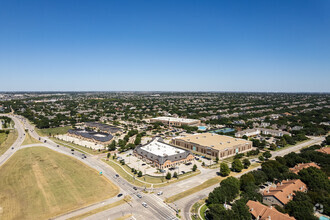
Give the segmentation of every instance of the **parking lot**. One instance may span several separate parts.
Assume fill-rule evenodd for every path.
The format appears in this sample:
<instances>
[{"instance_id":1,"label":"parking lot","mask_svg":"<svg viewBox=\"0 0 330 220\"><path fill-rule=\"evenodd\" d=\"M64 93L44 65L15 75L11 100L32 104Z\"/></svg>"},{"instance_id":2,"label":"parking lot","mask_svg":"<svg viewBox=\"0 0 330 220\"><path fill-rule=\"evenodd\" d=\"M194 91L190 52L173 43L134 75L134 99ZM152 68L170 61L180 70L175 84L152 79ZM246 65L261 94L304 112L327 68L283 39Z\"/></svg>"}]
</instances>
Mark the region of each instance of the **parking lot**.
<instances>
[{"instance_id":1,"label":"parking lot","mask_svg":"<svg viewBox=\"0 0 330 220\"><path fill-rule=\"evenodd\" d=\"M200 160L194 160L189 163L185 164L181 164L175 167L167 168L163 170L166 172L161 172L155 167L138 158L133 155L132 156L133 151L129 151L116 155L118 156L117 160L125 160L125 165L126 163L129 167L142 171L144 175L145 174L153 176L161 176L166 175L169 171L173 176L174 172L177 172L177 174L183 174L187 172L192 171L193 165L196 164L199 170L206 169L201 166L203 161L207 166L215 162L211 161L213 160L208 160L204 158L199 157L195 157L199 159Z\"/></svg>"}]
</instances>

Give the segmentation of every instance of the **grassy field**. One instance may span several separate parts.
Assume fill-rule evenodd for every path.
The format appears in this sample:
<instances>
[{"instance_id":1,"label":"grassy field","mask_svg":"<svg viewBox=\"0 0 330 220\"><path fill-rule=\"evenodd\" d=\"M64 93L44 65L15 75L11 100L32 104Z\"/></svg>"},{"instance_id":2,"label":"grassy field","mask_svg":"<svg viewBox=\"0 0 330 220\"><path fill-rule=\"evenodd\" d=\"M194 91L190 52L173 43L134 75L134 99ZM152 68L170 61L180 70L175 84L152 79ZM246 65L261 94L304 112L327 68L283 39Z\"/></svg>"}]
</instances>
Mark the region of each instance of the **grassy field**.
<instances>
[{"instance_id":1,"label":"grassy field","mask_svg":"<svg viewBox=\"0 0 330 220\"><path fill-rule=\"evenodd\" d=\"M27 148L17 151L4 165L0 167L0 205L3 211L0 215L0 219L46 219L101 201L114 196L119 192L119 188L99 174L96 170L92 169L79 161L68 156L64 155L43 147L34 147L32 148Z\"/></svg>"},{"instance_id":2,"label":"grassy field","mask_svg":"<svg viewBox=\"0 0 330 220\"><path fill-rule=\"evenodd\" d=\"M23 145L35 144L36 143L41 143L41 142L32 137L31 136L27 131L25 134L25 138L22 144Z\"/></svg>"},{"instance_id":3,"label":"grassy field","mask_svg":"<svg viewBox=\"0 0 330 220\"><path fill-rule=\"evenodd\" d=\"M213 185L220 183L223 179L228 178L226 177L217 176L207 180L201 184L188 190L182 192L165 199L165 202L170 203L190 195L207 188ZM244 172L248 170L250 170L260 165L256 163L254 163L247 169L243 169L242 172ZM231 172L229 176L235 176L240 173L237 173Z\"/></svg>"},{"instance_id":4,"label":"grassy field","mask_svg":"<svg viewBox=\"0 0 330 220\"><path fill-rule=\"evenodd\" d=\"M49 138L52 140L56 143L62 145L71 149L74 149L79 151L83 153L88 153L94 155L101 154L108 151L105 150L103 151L94 150L80 145L79 145L65 141L57 139L58 138Z\"/></svg>"},{"instance_id":5,"label":"grassy field","mask_svg":"<svg viewBox=\"0 0 330 220\"><path fill-rule=\"evenodd\" d=\"M5 137L3 136L4 141L0 143L0 155L1 155L9 149L16 140L18 137L18 132L15 130L11 130L9 134L4 136L7 136Z\"/></svg>"},{"instance_id":6,"label":"grassy field","mask_svg":"<svg viewBox=\"0 0 330 220\"><path fill-rule=\"evenodd\" d=\"M64 127L59 127L43 129L39 129L37 128L35 129L37 133L41 136L51 136L61 134L63 134L68 133L66 132L73 127L70 126L66 126Z\"/></svg>"},{"instance_id":7,"label":"grassy field","mask_svg":"<svg viewBox=\"0 0 330 220\"><path fill-rule=\"evenodd\" d=\"M125 196L124 198L118 201L101 207L90 211L74 217L73 217L68 220L79 220L95 214L101 212L115 207L123 204L130 201L131 199L131 197L129 196Z\"/></svg>"}]
</instances>

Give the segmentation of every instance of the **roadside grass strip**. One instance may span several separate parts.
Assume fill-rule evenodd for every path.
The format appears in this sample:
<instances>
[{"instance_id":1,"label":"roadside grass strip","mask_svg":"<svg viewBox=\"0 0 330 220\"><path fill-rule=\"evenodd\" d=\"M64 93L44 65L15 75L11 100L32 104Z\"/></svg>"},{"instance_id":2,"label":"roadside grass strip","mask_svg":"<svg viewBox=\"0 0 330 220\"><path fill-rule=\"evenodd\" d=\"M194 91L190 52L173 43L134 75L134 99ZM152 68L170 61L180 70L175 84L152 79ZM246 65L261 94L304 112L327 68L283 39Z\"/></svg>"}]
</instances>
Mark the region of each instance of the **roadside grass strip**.
<instances>
[{"instance_id":1,"label":"roadside grass strip","mask_svg":"<svg viewBox=\"0 0 330 220\"><path fill-rule=\"evenodd\" d=\"M120 200L110 204L95 209L82 214L68 219L71 220L78 220L83 219L87 217L98 213L115 207L121 205L130 201L131 201L131 197L129 196L125 196L124 198ZM124 217L123 219L125 219Z\"/></svg>"},{"instance_id":2,"label":"roadside grass strip","mask_svg":"<svg viewBox=\"0 0 330 220\"><path fill-rule=\"evenodd\" d=\"M0 143L0 155L1 155L7 151L14 143L17 139L18 137L18 133L16 129L12 130L11 130L9 134L2 137L2 138L4 141Z\"/></svg>"}]
</instances>

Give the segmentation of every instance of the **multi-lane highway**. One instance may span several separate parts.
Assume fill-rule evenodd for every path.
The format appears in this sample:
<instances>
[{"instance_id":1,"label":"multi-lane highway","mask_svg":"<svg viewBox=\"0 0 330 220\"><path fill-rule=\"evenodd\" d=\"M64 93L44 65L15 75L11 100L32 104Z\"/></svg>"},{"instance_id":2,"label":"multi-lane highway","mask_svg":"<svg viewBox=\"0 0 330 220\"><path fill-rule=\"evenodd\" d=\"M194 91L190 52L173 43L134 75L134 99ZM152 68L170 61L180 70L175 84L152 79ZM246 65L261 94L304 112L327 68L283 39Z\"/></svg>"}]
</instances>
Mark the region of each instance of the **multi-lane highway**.
<instances>
[{"instance_id":1,"label":"multi-lane highway","mask_svg":"<svg viewBox=\"0 0 330 220\"><path fill-rule=\"evenodd\" d=\"M18 150L24 147L41 146L47 147L58 152L62 153L80 160L84 163L100 172L111 181L117 184L123 196L128 195L132 196L132 202L129 203L132 209L132 213L134 216L134 210L140 210L136 213L142 212L143 214L140 219L146 219L142 216L148 216L152 219L177 219L174 210L172 209L156 196L152 194L140 193L144 196L141 199L136 196L138 190L133 189L134 186L122 178L121 177L115 178L116 172L112 168L100 160L95 158L91 156L87 156L87 158L82 159L82 154L75 151L73 155L72 152L69 148L59 145L48 138L44 137L40 137L35 130L33 125L30 124L27 120L20 116L14 115L6 115L14 120L15 124L15 128L17 129L19 135L17 140L12 147L5 152L0 158L0 166L4 163ZM42 144L31 145L27 146L21 146L24 140L25 130L27 130L32 137L42 142ZM106 220L111 217L111 211L109 216L106 211L101 213ZM84 207L75 214L80 214L84 212ZM142 206L142 202L147 203L148 207L146 208ZM65 215L58 217L58 219L66 219ZM71 217L76 213L72 212Z\"/></svg>"},{"instance_id":2,"label":"multi-lane highway","mask_svg":"<svg viewBox=\"0 0 330 220\"><path fill-rule=\"evenodd\" d=\"M116 184L117 184L120 189L120 193L132 196L132 201L119 207L111 209L98 213L85 219L110 219L128 214L132 214L135 219L177 219L175 215L175 211L162 201L164 198L178 193L200 184L209 178L217 175L215 170L210 169L203 172L199 175L188 179L184 181L178 182L162 188L161 190L164 191L164 196L160 197L154 194L146 194L141 192L142 189L134 190L134 186L121 177L115 177L116 173L113 169L102 161L99 157L95 157L88 155L87 158L82 159L82 154L76 151L72 155L72 151L69 148L59 145L48 138L39 136L32 125L23 117L15 115L5 115L10 117L14 120L16 128L18 132L18 137L15 143L0 158L0 166L6 161L18 150L25 147L40 146L44 146L56 151L78 159L84 163L100 172L102 171L103 175ZM190 209L193 204L200 199L205 198L217 185L209 187L175 202L172 207L183 210L181 214L184 219L191 219L190 213ZM283 150L279 151L273 153L273 157L278 156L282 156L293 151L297 151L306 146L319 143L323 141L325 137L313 137L311 140ZM118 200L118 198L113 198L88 207L84 207L78 210L57 217L54 219L66 219L75 216ZM24 140L25 130L34 138L41 141L42 143L33 145L21 146ZM146 208L142 206L142 202L147 203L148 207ZM138 193L142 195L142 199L137 197Z\"/></svg>"}]
</instances>

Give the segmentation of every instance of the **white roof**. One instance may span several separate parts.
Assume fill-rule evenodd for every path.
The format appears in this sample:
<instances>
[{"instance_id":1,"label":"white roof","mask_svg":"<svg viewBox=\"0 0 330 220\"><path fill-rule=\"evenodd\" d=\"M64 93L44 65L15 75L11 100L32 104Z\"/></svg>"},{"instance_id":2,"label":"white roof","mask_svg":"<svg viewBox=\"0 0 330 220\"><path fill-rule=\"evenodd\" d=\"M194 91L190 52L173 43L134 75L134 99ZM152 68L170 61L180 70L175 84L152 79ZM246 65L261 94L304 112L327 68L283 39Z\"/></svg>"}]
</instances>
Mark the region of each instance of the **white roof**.
<instances>
[{"instance_id":1,"label":"white roof","mask_svg":"<svg viewBox=\"0 0 330 220\"><path fill-rule=\"evenodd\" d=\"M195 119L189 119L183 118L167 117L157 117L152 119L159 120L171 121L180 122L185 122L189 123L190 122L195 122L199 120Z\"/></svg>"},{"instance_id":2,"label":"white roof","mask_svg":"<svg viewBox=\"0 0 330 220\"><path fill-rule=\"evenodd\" d=\"M169 156L185 152L184 150L171 146L165 143L159 142L158 143L158 139L157 138L153 140L153 141L146 145L140 148L146 151L154 154L158 156Z\"/></svg>"}]
</instances>

